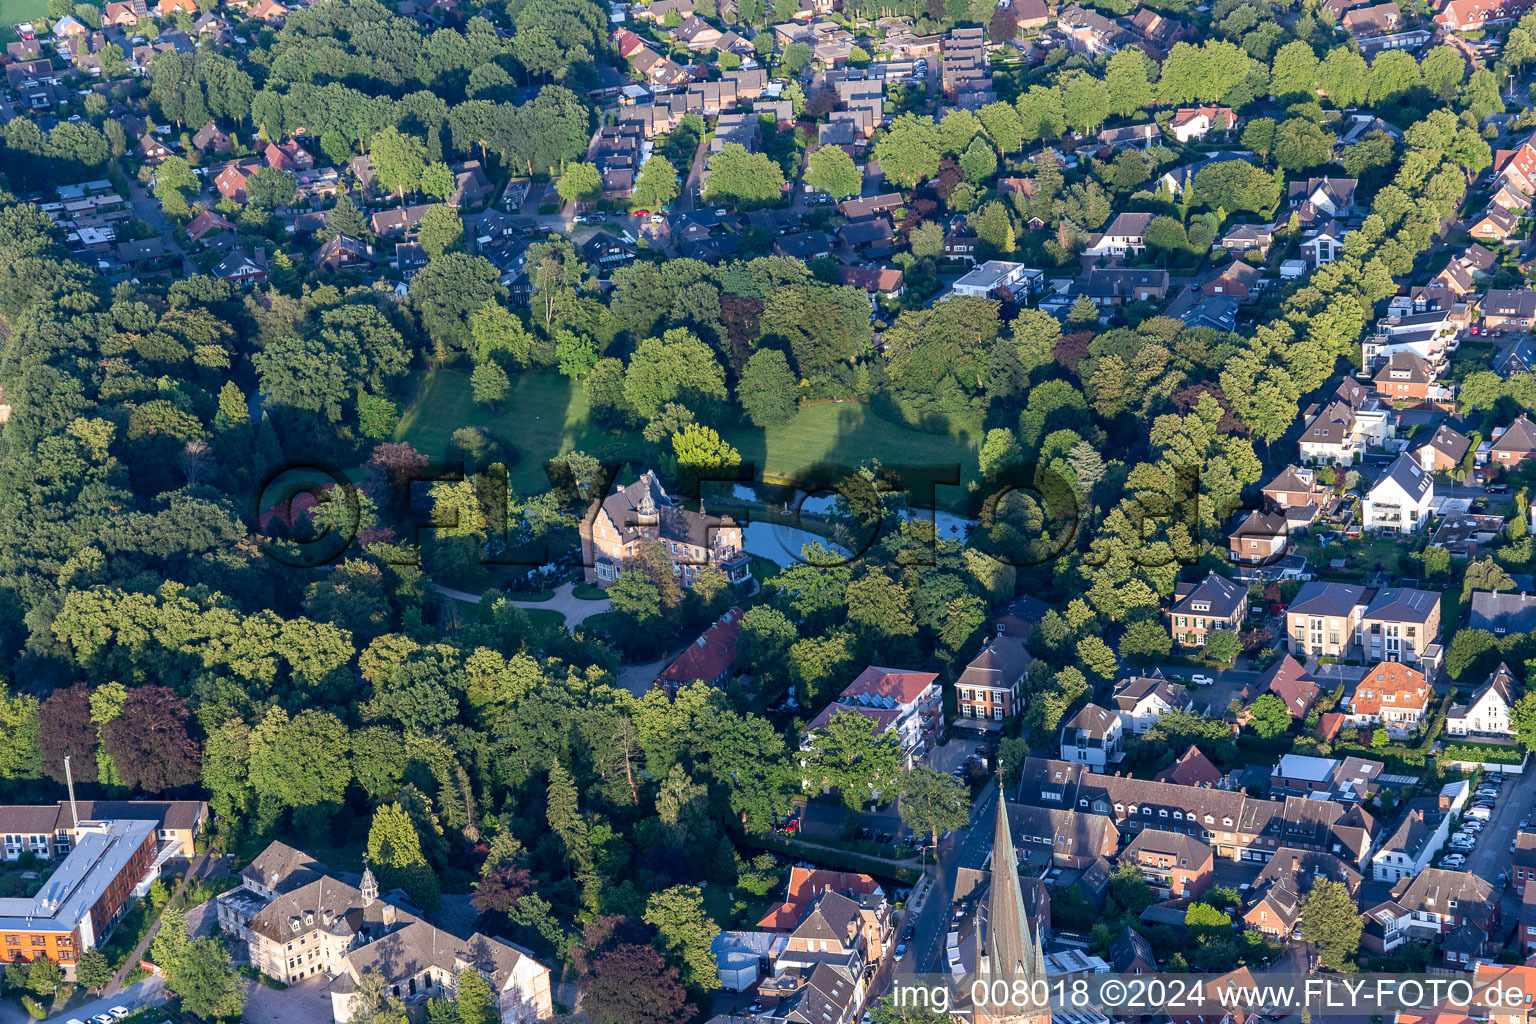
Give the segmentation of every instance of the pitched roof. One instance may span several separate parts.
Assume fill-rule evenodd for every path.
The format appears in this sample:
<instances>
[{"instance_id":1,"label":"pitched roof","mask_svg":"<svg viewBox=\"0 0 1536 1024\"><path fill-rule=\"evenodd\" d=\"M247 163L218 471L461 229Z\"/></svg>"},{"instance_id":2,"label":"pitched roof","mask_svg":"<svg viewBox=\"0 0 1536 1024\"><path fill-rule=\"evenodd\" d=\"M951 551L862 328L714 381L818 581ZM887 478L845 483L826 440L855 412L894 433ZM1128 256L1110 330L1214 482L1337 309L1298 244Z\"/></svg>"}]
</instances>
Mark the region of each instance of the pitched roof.
<instances>
[{"instance_id":1,"label":"pitched roof","mask_svg":"<svg viewBox=\"0 0 1536 1024\"><path fill-rule=\"evenodd\" d=\"M1320 689L1316 681L1294 657L1286 653L1259 677L1258 682L1262 687L1280 697L1284 702L1293 719L1304 719L1319 695Z\"/></svg>"},{"instance_id":2,"label":"pitched roof","mask_svg":"<svg viewBox=\"0 0 1536 1024\"><path fill-rule=\"evenodd\" d=\"M1356 585L1313 581L1304 583L1289 606L1289 614L1341 617L1349 615L1354 607L1363 603L1368 592L1365 587Z\"/></svg>"},{"instance_id":3,"label":"pitched roof","mask_svg":"<svg viewBox=\"0 0 1536 1024\"><path fill-rule=\"evenodd\" d=\"M1427 623L1440 606L1440 595L1436 592L1407 588L1383 588L1373 593L1367 592L1367 606L1362 616L1366 620L1378 619L1403 622Z\"/></svg>"},{"instance_id":4,"label":"pitched roof","mask_svg":"<svg viewBox=\"0 0 1536 1024\"><path fill-rule=\"evenodd\" d=\"M1536 425L1525 414L1521 414L1492 444L1491 450L1495 452L1510 452L1525 455L1536 451Z\"/></svg>"},{"instance_id":5,"label":"pitched roof","mask_svg":"<svg viewBox=\"0 0 1536 1024\"><path fill-rule=\"evenodd\" d=\"M1312 492L1317 484L1315 471L1292 465L1289 465L1261 489L1265 491Z\"/></svg>"},{"instance_id":6,"label":"pitched roof","mask_svg":"<svg viewBox=\"0 0 1536 1024\"><path fill-rule=\"evenodd\" d=\"M968 664L956 680L956 686L971 687L1008 688L1023 678L1034 660L1022 641L1014 637L1001 635L989 641Z\"/></svg>"},{"instance_id":7,"label":"pitched roof","mask_svg":"<svg viewBox=\"0 0 1536 1024\"><path fill-rule=\"evenodd\" d=\"M1324 878L1344 884L1354 893L1363 881L1363 875L1330 853L1283 846L1276 850L1257 877L1256 882L1280 881L1293 891L1302 894L1307 893L1316 879Z\"/></svg>"},{"instance_id":8,"label":"pitched roof","mask_svg":"<svg viewBox=\"0 0 1536 1024\"><path fill-rule=\"evenodd\" d=\"M1399 662L1382 662L1369 670L1359 681L1349 703L1354 715L1379 715L1384 705L1390 704L1394 708L1426 709L1431 692L1422 674Z\"/></svg>"},{"instance_id":9,"label":"pitched roof","mask_svg":"<svg viewBox=\"0 0 1536 1024\"><path fill-rule=\"evenodd\" d=\"M1518 683L1512 672L1505 663L1501 662L1497 667L1472 694L1465 704L1452 705L1448 713L1449 718L1463 718L1486 697L1491 693L1498 697L1507 708L1512 708L1517 700Z\"/></svg>"},{"instance_id":10,"label":"pitched roof","mask_svg":"<svg viewBox=\"0 0 1536 1024\"><path fill-rule=\"evenodd\" d=\"M1213 857L1213 849L1201 841L1185 833L1153 829L1145 829L1137 833L1122 853L1122 858L1142 853L1169 856L1190 867L1197 867Z\"/></svg>"},{"instance_id":11,"label":"pitched roof","mask_svg":"<svg viewBox=\"0 0 1536 1024\"><path fill-rule=\"evenodd\" d=\"M1447 425L1441 424L1429 440L1422 447L1431 447L1444 454L1453 461L1459 463L1470 447L1470 440L1464 435Z\"/></svg>"},{"instance_id":12,"label":"pitched roof","mask_svg":"<svg viewBox=\"0 0 1536 1024\"><path fill-rule=\"evenodd\" d=\"M738 607L733 607L726 612L667 666L658 677L658 681L684 685L697 680L712 682L725 673L736 660L742 610Z\"/></svg>"},{"instance_id":13,"label":"pitched roof","mask_svg":"<svg viewBox=\"0 0 1536 1024\"><path fill-rule=\"evenodd\" d=\"M1062 728L1064 737L1069 729L1076 733L1082 733L1089 736L1102 737L1109 735L1119 724L1118 716L1099 706L1090 702L1081 709L1063 724Z\"/></svg>"},{"instance_id":14,"label":"pitched roof","mask_svg":"<svg viewBox=\"0 0 1536 1024\"><path fill-rule=\"evenodd\" d=\"M1247 588L1211 571L1197 584L1185 583L1176 584L1172 614L1187 614L1192 613L1229 617L1236 612L1247 595ZM1209 607L1202 611L1195 609L1196 604L1205 604Z\"/></svg>"},{"instance_id":15,"label":"pitched roof","mask_svg":"<svg viewBox=\"0 0 1536 1024\"><path fill-rule=\"evenodd\" d=\"M1171 708L1189 708L1191 701L1187 688L1182 683L1171 681L1158 674L1151 676L1131 677L1118 681L1111 699L1120 711L1131 712L1147 697L1156 696Z\"/></svg>"},{"instance_id":16,"label":"pitched roof","mask_svg":"<svg viewBox=\"0 0 1536 1024\"><path fill-rule=\"evenodd\" d=\"M1219 784L1223 777L1219 770L1196 746L1192 745L1174 763L1154 777L1154 781L1164 782L1193 787L1213 787Z\"/></svg>"},{"instance_id":17,"label":"pitched roof","mask_svg":"<svg viewBox=\"0 0 1536 1024\"><path fill-rule=\"evenodd\" d=\"M1132 964L1138 961L1155 967L1157 961L1150 942L1127 924L1110 946L1108 958L1115 972L1126 973Z\"/></svg>"},{"instance_id":18,"label":"pitched roof","mask_svg":"<svg viewBox=\"0 0 1536 1024\"><path fill-rule=\"evenodd\" d=\"M1392 899L1411 911L1428 910L1435 913L1442 913L1454 899L1460 909L1463 904L1488 904L1498 898L1496 890L1491 883L1469 872L1427 868L1416 876L1402 879L1393 886Z\"/></svg>"},{"instance_id":19,"label":"pitched roof","mask_svg":"<svg viewBox=\"0 0 1536 1024\"><path fill-rule=\"evenodd\" d=\"M1405 452L1396 459L1386 474L1371 487L1372 494L1389 480L1413 501L1418 501L1433 491L1433 477L1423 469L1411 454Z\"/></svg>"},{"instance_id":20,"label":"pitched roof","mask_svg":"<svg viewBox=\"0 0 1536 1024\"><path fill-rule=\"evenodd\" d=\"M1474 591L1470 604L1468 628L1486 630L1498 633L1529 632L1536 629L1536 595L1507 592Z\"/></svg>"}]
</instances>

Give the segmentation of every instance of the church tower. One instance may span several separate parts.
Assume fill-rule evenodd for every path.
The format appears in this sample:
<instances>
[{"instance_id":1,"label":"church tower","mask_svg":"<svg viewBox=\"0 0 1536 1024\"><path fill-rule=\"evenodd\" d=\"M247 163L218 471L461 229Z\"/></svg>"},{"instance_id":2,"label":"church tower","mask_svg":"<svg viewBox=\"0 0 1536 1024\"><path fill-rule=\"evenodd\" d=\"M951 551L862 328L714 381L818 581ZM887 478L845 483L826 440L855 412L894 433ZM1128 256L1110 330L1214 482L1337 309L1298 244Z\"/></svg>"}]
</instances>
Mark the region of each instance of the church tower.
<instances>
[{"instance_id":1,"label":"church tower","mask_svg":"<svg viewBox=\"0 0 1536 1024\"><path fill-rule=\"evenodd\" d=\"M1042 990L1047 978L1043 950L1032 933L1026 911L1015 851L1007 815L1005 788L1000 773L991 862L991 877L987 896L984 921L977 921L976 979L990 983L1003 980L1011 992L1018 981L1022 991ZM982 1007L974 1007L972 1019L979 1024L1049 1024L1049 1008L1034 1009L1028 1006Z\"/></svg>"},{"instance_id":2,"label":"church tower","mask_svg":"<svg viewBox=\"0 0 1536 1024\"><path fill-rule=\"evenodd\" d=\"M379 897L379 890L377 880L365 863L365 870L361 880L360 891L365 907L371 906Z\"/></svg>"}]
</instances>

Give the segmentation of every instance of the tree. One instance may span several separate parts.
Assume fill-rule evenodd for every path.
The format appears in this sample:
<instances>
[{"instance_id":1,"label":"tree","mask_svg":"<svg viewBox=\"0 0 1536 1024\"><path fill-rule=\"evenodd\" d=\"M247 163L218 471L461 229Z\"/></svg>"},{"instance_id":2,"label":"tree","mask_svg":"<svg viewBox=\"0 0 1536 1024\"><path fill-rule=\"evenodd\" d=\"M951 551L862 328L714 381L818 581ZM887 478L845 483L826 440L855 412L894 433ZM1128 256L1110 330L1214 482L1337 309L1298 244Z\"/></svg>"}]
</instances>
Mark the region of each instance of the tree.
<instances>
[{"instance_id":1,"label":"tree","mask_svg":"<svg viewBox=\"0 0 1536 1024\"><path fill-rule=\"evenodd\" d=\"M105 985L112 980L115 973L109 960L99 949L91 948L81 953L75 968L77 981L100 994Z\"/></svg>"},{"instance_id":2,"label":"tree","mask_svg":"<svg viewBox=\"0 0 1536 1024\"><path fill-rule=\"evenodd\" d=\"M1141 620L1128 625L1121 639L1119 649L1122 658L1146 666L1169 655L1172 645L1172 639L1167 630L1159 622L1152 620Z\"/></svg>"},{"instance_id":3,"label":"tree","mask_svg":"<svg viewBox=\"0 0 1536 1024\"><path fill-rule=\"evenodd\" d=\"M403 200L406 193L414 191L419 187L427 160L426 146L418 139L405 135L391 125L373 136L369 149L372 165L373 180L387 192L393 193Z\"/></svg>"},{"instance_id":4,"label":"tree","mask_svg":"<svg viewBox=\"0 0 1536 1024\"><path fill-rule=\"evenodd\" d=\"M1302 917L1303 933L1306 940L1317 945L1320 965L1334 971L1348 971L1353 969L1352 959L1358 950L1364 922L1345 884L1332 880L1319 878L1315 882L1303 905Z\"/></svg>"},{"instance_id":5,"label":"tree","mask_svg":"<svg viewBox=\"0 0 1536 1024\"><path fill-rule=\"evenodd\" d=\"M1205 654L1215 661L1230 665L1241 651L1241 644L1238 635L1230 630L1219 630L1206 635Z\"/></svg>"},{"instance_id":6,"label":"tree","mask_svg":"<svg viewBox=\"0 0 1536 1024\"><path fill-rule=\"evenodd\" d=\"M1262 738L1268 739L1281 735L1290 727L1292 719L1284 700L1273 693L1265 693L1256 699L1248 708L1249 722L1255 733Z\"/></svg>"},{"instance_id":7,"label":"tree","mask_svg":"<svg viewBox=\"0 0 1536 1024\"><path fill-rule=\"evenodd\" d=\"M684 985L697 992L709 992L721 987L710 947L721 930L705 912L700 889L693 886L679 885L650 895L642 919L657 930L656 943L663 955L679 970Z\"/></svg>"},{"instance_id":8,"label":"tree","mask_svg":"<svg viewBox=\"0 0 1536 1024\"><path fill-rule=\"evenodd\" d=\"M895 734L887 731L877 735L872 733L870 720L855 712L838 709L833 711L826 726L812 734L807 771L814 787L816 782L839 789L846 807L853 810L859 809L881 796L890 797L892 781L898 779L900 758Z\"/></svg>"},{"instance_id":9,"label":"tree","mask_svg":"<svg viewBox=\"0 0 1536 1024\"><path fill-rule=\"evenodd\" d=\"M156 178L153 193L166 213L179 218L191 216L189 198L196 195L202 185L184 158L173 155L161 162L155 169Z\"/></svg>"},{"instance_id":10,"label":"tree","mask_svg":"<svg viewBox=\"0 0 1536 1024\"><path fill-rule=\"evenodd\" d=\"M875 145L875 155L886 178L902 188L911 188L921 181L937 175L941 158L941 143L938 127L930 118L904 112L891 125L884 136Z\"/></svg>"},{"instance_id":11,"label":"tree","mask_svg":"<svg viewBox=\"0 0 1536 1024\"><path fill-rule=\"evenodd\" d=\"M200 746L188 733L189 714L185 701L167 686L149 685L130 690L121 714L102 728L103 747L110 756L124 784L154 793L194 783L199 779Z\"/></svg>"},{"instance_id":12,"label":"tree","mask_svg":"<svg viewBox=\"0 0 1536 1024\"><path fill-rule=\"evenodd\" d=\"M727 398L724 371L712 350L695 336L679 327L666 332L661 338L649 338L642 340L631 357L625 376L624 395L628 403L642 419L653 419L669 403L676 402L695 410L704 410Z\"/></svg>"},{"instance_id":13,"label":"tree","mask_svg":"<svg viewBox=\"0 0 1536 1024\"><path fill-rule=\"evenodd\" d=\"M737 385L737 401L754 425L760 427L779 426L794 418L797 410L797 383L784 354L777 349L762 348L754 352L748 360Z\"/></svg>"},{"instance_id":14,"label":"tree","mask_svg":"<svg viewBox=\"0 0 1536 1024\"><path fill-rule=\"evenodd\" d=\"M454 1004L459 1024L496 1024L501 1016L494 991L479 970L473 967L466 967L455 976Z\"/></svg>"},{"instance_id":15,"label":"tree","mask_svg":"<svg viewBox=\"0 0 1536 1024\"><path fill-rule=\"evenodd\" d=\"M55 690L41 705L39 716L39 741L45 775L59 782L65 781L64 759L69 756L74 780L81 782L94 782L97 778L98 723L93 718L90 691L82 682L71 687Z\"/></svg>"},{"instance_id":16,"label":"tree","mask_svg":"<svg viewBox=\"0 0 1536 1024\"><path fill-rule=\"evenodd\" d=\"M183 1010L203 1018L217 1020L238 1020L243 1012L248 984L234 970L229 952L217 938L201 938L190 941L177 963L175 970L166 974L166 986L180 997Z\"/></svg>"},{"instance_id":17,"label":"tree","mask_svg":"<svg viewBox=\"0 0 1536 1024\"><path fill-rule=\"evenodd\" d=\"M1270 93L1278 98L1296 95L1312 96L1319 76L1319 61L1310 44L1299 39L1279 48L1272 63Z\"/></svg>"},{"instance_id":18,"label":"tree","mask_svg":"<svg viewBox=\"0 0 1536 1024\"><path fill-rule=\"evenodd\" d=\"M1289 119L1282 123L1277 130L1274 145L1275 160L1283 168L1292 173L1310 169L1330 161L1336 139L1311 120L1297 117Z\"/></svg>"},{"instance_id":19,"label":"tree","mask_svg":"<svg viewBox=\"0 0 1536 1024\"><path fill-rule=\"evenodd\" d=\"M505 371L495 361L477 364L471 374L471 384L474 401L478 404L494 407L504 400L510 390L510 380Z\"/></svg>"},{"instance_id":20,"label":"tree","mask_svg":"<svg viewBox=\"0 0 1536 1024\"><path fill-rule=\"evenodd\" d=\"M944 232L943 227L936 221L923 221L910 232L908 238L913 256L921 258L937 258L943 254Z\"/></svg>"},{"instance_id":21,"label":"tree","mask_svg":"<svg viewBox=\"0 0 1536 1024\"><path fill-rule=\"evenodd\" d=\"M602 195L602 179L600 170L593 164L578 162L566 166L557 183L556 191L566 203L586 203L594 201Z\"/></svg>"},{"instance_id":22,"label":"tree","mask_svg":"<svg viewBox=\"0 0 1536 1024\"><path fill-rule=\"evenodd\" d=\"M445 349L464 349L471 340L470 319L486 302L506 297L506 290L500 283L500 271L484 257L450 252L434 260L416 273L409 286L408 300L429 337Z\"/></svg>"},{"instance_id":23,"label":"tree","mask_svg":"<svg viewBox=\"0 0 1536 1024\"><path fill-rule=\"evenodd\" d=\"M808 159L804 178L805 184L839 199L858 195L862 189L863 175L861 170L840 146L821 146Z\"/></svg>"},{"instance_id":24,"label":"tree","mask_svg":"<svg viewBox=\"0 0 1536 1024\"><path fill-rule=\"evenodd\" d=\"M654 212L672 203L680 193L677 170L665 156L654 154L642 165L631 200L631 208L648 210Z\"/></svg>"},{"instance_id":25,"label":"tree","mask_svg":"<svg viewBox=\"0 0 1536 1024\"><path fill-rule=\"evenodd\" d=\"M355 239L366 239L370 234L367 222L350 196L343 193L326 216L326 226L322 233L324 241L335 235L346 235Z\"/></svg>"},{"instance_id":26,"label":"tree","mask_svg":"<svg viewBox=\"0 0 1536 1024\"><path fill-rule=\"evenodd\" d=\"M1149 80L1150 58L1138 47L1127 47L1118 51L1110 58L1105 71L1105 83L1109 93L1112 112L1121 116L1129 117L1156 101L1154 90Z\"/></svg>"},{"instance_id":27,"label":"tree","mask_svg":"<svg viewBox=\"0 0 1536 1024\"><path fill-rule=\"evenodd\" d=\"M959 157L958 164L968 182L979 183L990 177L997 171L998 163L997 156L991 145L982 138L978 137L973 139L966 149Z\"/></svg>"},{"instance_id":28,"label":"tree","mask_svg":"<svg viewBox=\"0 0 1536 1024\"><path fill-rule=\"evenodd\" d=\"M589 976L582 982L580 1010L595 1024L685 1024L692 1016L685 989L680 982L678 970L665 962L655 949L647 945L621 944L594 957Z\"/></svg>"},{"instance_id":29,"label":"tree","mask_svg":"<svg viewBox=\"0 0 1536 1024\"><path fill-rule=\"evenodd\" d=\"M1080 639L1076 647L1079 662L1086 671L1091 672L1105 680L1113 678L1118 668L1118 663L1113 653L1099 636L1090 636Z\"/></svg>"},{"instance_id":30,"label":"tree","mask_svg":"<svg viewBox=\"0 0 1536 1024\"><path fill-rule=\"evenodd\" d=\"M431 196L446 204L452 197L456 187L455 177L448 165L439 161L427 164L421 175L420 190L426 195Z\"/></svg>"},{"instance_id":31,"label":"tree","mask_svg":"<svg viewBox=\"0 0 1536 1024\"><path fill-rule=\"evenodd\" d=\"M292 204L297 194L298 186L297 178L291 171L272 167L262 167L246 181L245 190L248 203L263 209L271 210Z\"/></svg>"},{"instance_id":32,"label":"tree","mask_svg":"<svg viewBox=\"0 0 1536 1024\"><path fill-rule=\"evenodd\" d=\"M901 789L898 810L901 819L912 831L929 834L936 848L940 832L958 830L969 823L970 792L958 779L925 766L919 766L906 773Z\"/></svg>"},{"instance_id":33,"label":"tree","mask_svg":"<svg viewBox=\"0 0 1536 1024\"><path fill-rule=\"evenodd\" d=\"M1080 70L1067 73L1061 80L1063 111L1068 125L1085 134L1101 126L1111 111L1110 90L1104 81Z\"/></svg>"},{"instance_id":34,"label":"tree","mask_svg":"<svg viewBox=\"0 0 1536 1024\"><path fill-rule=\"evenodd\" d=\"M1006 154L1018 151L1022 147L1023 135L1023 124L1016 107L1004 102L994 102L983 107L977 113L977 117L987 135L1000 153Z\"/></svg>"},{"instance_id":35,"label":"tree","mask_svg":"<svg viewBox=\"0 0 1536 1024\"><path fill-rule=\"evenodd\" d=\"M748 152L740 143L729 143L709 158L709 175L705 184L705 196L711 202L721 201L726 203L757 204L777 201L782 197L785 182L782 168L765 154Z\"/></svg>"},{"instance_id":36,"label":"tree","mask_svg":"<svg viewBox=\"0 0 1536 1024\"><path fill-rule=\"evenodd\" d=\"M425 211L418 225L418 241L430 259L436 259L448 251L457 248L463 236L463 225L458 211L448 205L434 204Z\"/></svg>"}]
</instances>

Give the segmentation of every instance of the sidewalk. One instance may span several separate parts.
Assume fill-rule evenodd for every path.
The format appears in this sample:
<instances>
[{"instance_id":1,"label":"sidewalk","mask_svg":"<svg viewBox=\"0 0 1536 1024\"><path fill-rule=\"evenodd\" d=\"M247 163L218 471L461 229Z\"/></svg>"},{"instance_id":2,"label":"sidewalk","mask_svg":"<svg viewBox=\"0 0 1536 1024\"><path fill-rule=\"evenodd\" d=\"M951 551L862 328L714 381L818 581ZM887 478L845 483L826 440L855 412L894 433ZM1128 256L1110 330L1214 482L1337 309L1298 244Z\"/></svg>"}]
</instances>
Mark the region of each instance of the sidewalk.
<instances>
[{"instance_id":1,"label":"sidewalk","mask_svg":"<svg viewBox=\"0 0 1536 1024\"><path fill-rule=\"evenodd\" d=\"M139 964L161 926L158 919L144 936L104 990L106 997L111 998L113 994L123 990L123 984L128 974ZM205 853L194 859L173 890L170 897L172 902L182 893L189 879L199 877L202 872L207 870L210 861Z\"/></svg>"}]
</instances>

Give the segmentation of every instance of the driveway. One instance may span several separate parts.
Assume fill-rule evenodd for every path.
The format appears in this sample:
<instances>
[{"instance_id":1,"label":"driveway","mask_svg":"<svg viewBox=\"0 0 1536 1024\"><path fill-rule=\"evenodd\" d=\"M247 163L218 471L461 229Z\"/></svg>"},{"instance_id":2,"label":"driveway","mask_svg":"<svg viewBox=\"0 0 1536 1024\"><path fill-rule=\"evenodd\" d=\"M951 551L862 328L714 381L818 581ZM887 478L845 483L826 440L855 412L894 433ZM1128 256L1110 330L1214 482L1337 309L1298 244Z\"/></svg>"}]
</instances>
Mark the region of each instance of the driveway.
<instances>
[{"instance_id":1,"label":"driveway","mask_svg":"<svg viewBox=\"0 0 1536 1024\"><path fill-rule=\"evenodd\" d=\"M558 612L569 628L574 628L586 619L607 611L611 608L611 600L605 597L597 600L588 600L575 597L573 593L575 582L568 582L558 587L550 599L541 601L522 599L510 594L505 596L510 603L532 610L539 609ZM452 598L471 604L480 604L483 595L470 593L441 585L435 585L438 592Z\"/></svg>"},{"instance_id":2,"label":"driveway","mask_svg":"<svg viewBox=\"0 0 1536 1024\"><path fill-rule=\"evenodd\" d=\"M283 990L273 989L259 983L252 983L249 989L243 1019L246 1024L330 1024L335 1019L329 989L330 977L318 974Z\"/></svg>"}]
</instances>

